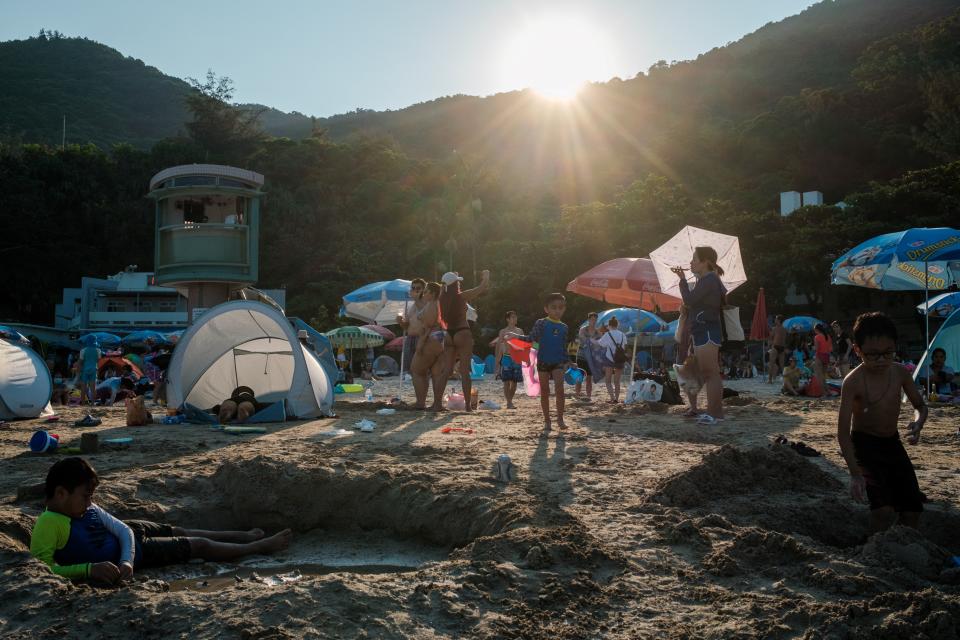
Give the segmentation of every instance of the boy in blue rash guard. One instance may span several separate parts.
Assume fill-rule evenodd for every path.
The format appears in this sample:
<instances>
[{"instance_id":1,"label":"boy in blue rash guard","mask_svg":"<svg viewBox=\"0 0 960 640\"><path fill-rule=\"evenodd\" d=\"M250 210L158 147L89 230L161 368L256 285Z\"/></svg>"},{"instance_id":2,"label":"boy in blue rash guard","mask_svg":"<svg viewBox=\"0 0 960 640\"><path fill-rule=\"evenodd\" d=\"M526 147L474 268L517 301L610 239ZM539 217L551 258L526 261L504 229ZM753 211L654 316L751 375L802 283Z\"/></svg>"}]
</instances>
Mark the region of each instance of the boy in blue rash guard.
<instances>
[{"instance_id":1,"label":"boy in blue rash guard","mask_svg":"<svg viewBox=\"0 0 960 640\"><path fill-rule=\"evenodd\" d=\"M83 458L71 457L59 461L52 466L47 475L45 487L47 509L38 517L32 532L30 546L31 554L49 566L56 575L72 579L89 578L102 583L114 584L132 578L135 568L153 567L186 562L194 557L212 560L228 560L251 554L268 553L286 548L292 535L289 528L267 539L259 528L246 531L211 531L195 530L143 521L121 521L91 501L99 480L94 469Z\"/></svg>"},{"instance_id":2,"label":"boy in blue rash guard","mask_svg":"<svg viewBox=\"0 0 960 640\"><path fill-rule=\"evenodd\" d=\"M550 379L554 382L558 426L562 430L566 428L563 417L565 403L564 388L564 374L570 359L567 353L568 329L567 325L561 321L566 305L565 297L559 293L551 293L546 297L544 310L548 316L537 320L528 336L516 336L527 341L537 343L537 369L541 384L541 406L544 417L544 433L551 431L551 420L549 407L550 391Z\"/></svg>"}]
</instances>

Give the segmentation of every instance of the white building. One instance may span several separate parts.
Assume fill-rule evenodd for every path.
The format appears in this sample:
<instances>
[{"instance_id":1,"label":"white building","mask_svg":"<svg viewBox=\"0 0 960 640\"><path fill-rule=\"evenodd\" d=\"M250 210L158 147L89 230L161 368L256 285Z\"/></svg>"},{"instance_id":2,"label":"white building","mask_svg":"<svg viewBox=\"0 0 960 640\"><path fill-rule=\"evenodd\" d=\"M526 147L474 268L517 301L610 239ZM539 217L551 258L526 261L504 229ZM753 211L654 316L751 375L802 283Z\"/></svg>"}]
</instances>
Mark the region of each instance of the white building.
<instances>
[{"instance_id":1,"label":"white building","mask_svg":"<svg viewBox=\"0 0 960 640\"><path fill-rule=\"evenodd\" d=\"M822 192L816 191L810 191L802 193L802 206L818 206L823 205L823 196Z\"/></svg>"},{"instance_id":2,"label":"white building","mask_svg":"<svg viewBox=\"0 0 960 640\"><path fill-rule=\"evenodd\" d=\"M781 216L786 217L805 204L800 193L796 191L780 192L780 210Z\"/></svg>"},{"instance_id":3,"label":"white building","mask_svg":"<svg viewBox=\"0 0 960 640\"><path fill-rule=\"evenodd\" d=\"M62 302L56 305L54 328L70 331L96 331L121 332L148 329L161 331L183 329L188 325L188 319L186 298L173 288L156 286L153 272L138 272L134 264L123 271L105 278L83 277L79 288L68 288L63 290ZM281 308L285 308L285 289L265 291Z\"/></svg>"}]
</instances>

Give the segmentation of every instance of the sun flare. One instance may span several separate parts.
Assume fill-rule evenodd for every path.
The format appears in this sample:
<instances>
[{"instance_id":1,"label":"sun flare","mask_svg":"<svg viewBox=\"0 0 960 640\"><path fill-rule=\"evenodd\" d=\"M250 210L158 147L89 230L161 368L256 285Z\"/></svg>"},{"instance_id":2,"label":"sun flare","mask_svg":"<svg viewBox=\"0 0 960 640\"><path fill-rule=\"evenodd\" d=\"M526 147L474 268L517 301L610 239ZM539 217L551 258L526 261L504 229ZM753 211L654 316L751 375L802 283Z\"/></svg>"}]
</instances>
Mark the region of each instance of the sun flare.
<instances>
[{"instance_id":1,"label":"sun flare","mask_svg":"<svg viewBox=\"0 0 960 640\"><path fill-rule=\"evenodd\" d=\"M612 76L612 57L607 38L583 20L573 16L553 16L529 21L509 42L504 51L504 66L508 83L514 87L530 88L542 96L559 100L568 100L573 98L588 81L606 79Z\"/></svg>"}]
</instances>

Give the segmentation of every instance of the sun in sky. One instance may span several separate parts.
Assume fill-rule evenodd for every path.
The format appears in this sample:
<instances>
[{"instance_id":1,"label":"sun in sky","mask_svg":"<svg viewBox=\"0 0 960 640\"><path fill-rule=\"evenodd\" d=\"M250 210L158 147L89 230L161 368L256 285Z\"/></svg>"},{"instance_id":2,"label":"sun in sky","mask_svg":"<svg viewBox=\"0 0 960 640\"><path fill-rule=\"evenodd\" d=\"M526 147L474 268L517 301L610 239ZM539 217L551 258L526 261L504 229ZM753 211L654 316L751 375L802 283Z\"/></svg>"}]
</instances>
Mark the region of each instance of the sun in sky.
<instances>
[{"instance_id":1,"label":"sun in sky","mask_svg":"<svg viewBox=\"0 0 960 640\"><path fill-rule=\"evenodd\" d=\"M561 100L571 100L588 81L606 80L615 75L612 49L607 37L581 17L573 15L549 15L530 19L508 40L503 52L503 63L505 79L508 86L518 88L530 88L544 97Z\"/></svg>"}]
</instances>

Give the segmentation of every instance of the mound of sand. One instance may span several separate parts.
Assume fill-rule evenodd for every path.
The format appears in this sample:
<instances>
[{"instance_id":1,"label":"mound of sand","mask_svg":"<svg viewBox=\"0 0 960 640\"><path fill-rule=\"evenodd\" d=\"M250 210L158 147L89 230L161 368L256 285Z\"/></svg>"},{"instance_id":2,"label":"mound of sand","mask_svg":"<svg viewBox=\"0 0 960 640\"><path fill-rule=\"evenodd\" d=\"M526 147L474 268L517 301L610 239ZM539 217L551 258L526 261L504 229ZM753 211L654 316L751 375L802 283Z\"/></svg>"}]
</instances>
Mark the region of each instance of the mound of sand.
<instances>
[{"instance_id":1,"label":"mound of sand","mask_svg":"<svg viewBox=\"0 0 960 640\"><path fill-rule=\"evenodd\" d=\"M905 569L927 580L937 580L943 570L947 568L950 555L947 551L929 540L920 532L909 527L895 526L871 536L857 555L860 561L866 564L884 568L891 571L898 572Z\"/></svg>"},{"instance_id":2,"label":"mound of sand","mask_svg":"<svg viewBox=\"0 0 960 640\"><path fill-rule=\"evenodd\" d=\"M791 492L835 492L841 488L839 481L822 470L815 464L792 451L781 448L758 447L746 449L725 445L706 455L700 463L684 471L664 479L656 486L650 499L665 505L686 508L699 506L718 498L756 492L765 494Z\"/></svg>"}]
</instances>

